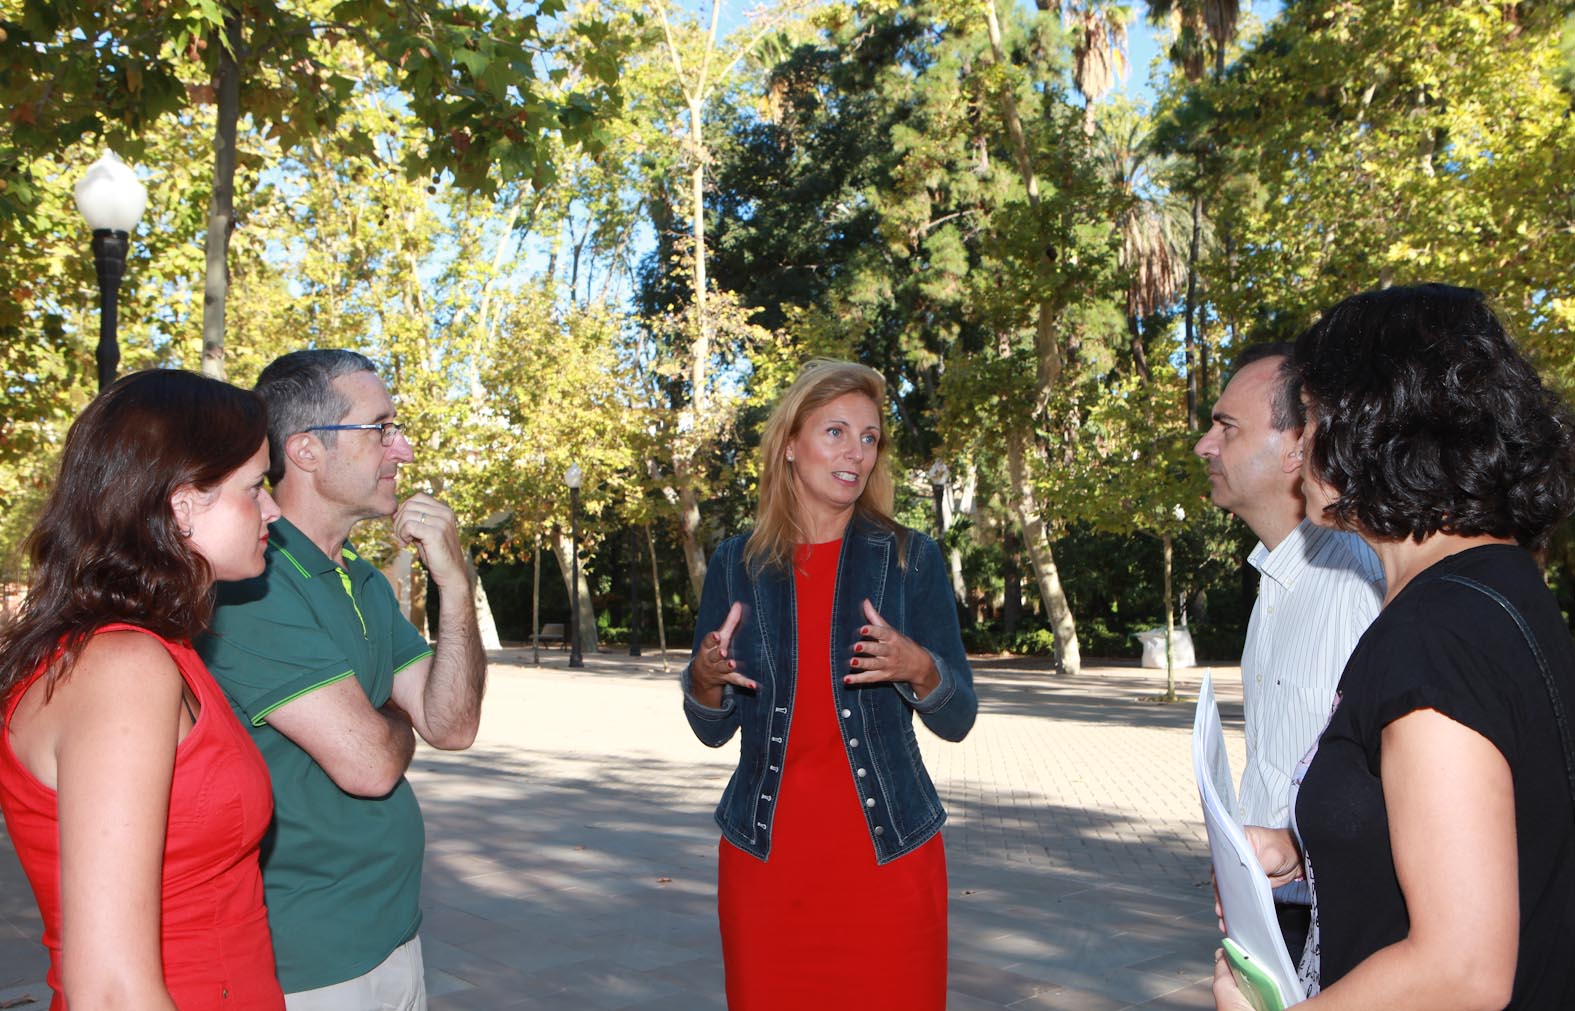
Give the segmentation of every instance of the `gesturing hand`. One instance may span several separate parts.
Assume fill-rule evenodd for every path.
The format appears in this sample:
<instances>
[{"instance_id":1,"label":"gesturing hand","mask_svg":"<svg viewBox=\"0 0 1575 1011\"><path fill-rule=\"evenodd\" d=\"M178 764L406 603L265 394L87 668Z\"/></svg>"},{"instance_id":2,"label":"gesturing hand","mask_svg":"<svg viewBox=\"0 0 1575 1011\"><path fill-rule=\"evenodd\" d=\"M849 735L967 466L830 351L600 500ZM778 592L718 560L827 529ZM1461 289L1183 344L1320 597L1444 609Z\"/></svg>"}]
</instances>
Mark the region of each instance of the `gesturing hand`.
<instances>
[{"instance_id":1,"label":"gesturing hand","mask_svg":"<svg viewBox=\"0 0 1575 1011\"><path fill-rule=\"evenodd\" d=\"M702 704L716 707L720 705L724 686L729 684L753 690L758 689L757 683L738 673L736 660L731 654L733 637L744 615L742 602L734 602L720 628L707 634L691 663L691 683L694 696Z\"/></svg>"},{"instance_id":2,"label":"gesturing hand","mask_svg":"<svg viewBox=\"0 0 1575 1011\"><path fill-rule=\"evenodd\" d=\"M857 672L844 676L844 683L849 686L887 682L908 682L922 699L940 683L940 677L930 653L888 624L866 598L862 605L868 624L860 628L862 640L854 644L850 664Z\"/></svg>"}]
</instances>

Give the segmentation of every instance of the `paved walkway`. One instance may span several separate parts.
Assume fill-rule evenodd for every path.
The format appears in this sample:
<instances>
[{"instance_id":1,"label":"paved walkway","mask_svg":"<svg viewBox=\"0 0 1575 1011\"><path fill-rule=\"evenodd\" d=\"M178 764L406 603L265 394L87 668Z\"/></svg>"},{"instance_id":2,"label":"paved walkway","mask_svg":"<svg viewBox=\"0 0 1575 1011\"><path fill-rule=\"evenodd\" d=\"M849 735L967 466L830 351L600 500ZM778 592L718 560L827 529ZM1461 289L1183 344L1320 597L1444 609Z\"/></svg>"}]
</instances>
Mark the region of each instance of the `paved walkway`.
<instances>
[{"instance_id":1,"label":"paved walkway","mask_svg":"<svg viewBox=\"0 0 1575 1011\"><path fill-rule=\"evenodd\" d=\"M654 657L594 656L583 671L568 671L558 650L532 668L528 649L496 652L480 739L466 754L420 750L411 775L429 827L423 936L433 1011L499 1011L503 1009L690 1011L724 1008L714 893L717 833L710 815L736 756L736 743L713 752L693 740L681 715L674 679ZM968 740L954 746L920 733L925 759L951 815L946 831L951 891L950 1010L1211 1008L1207 984L1216 937L1203 830L1190 770L1191 704L1156 704L1164 672L1098 665L1075 679L1047 673L1034 662L978 660L975 665L982 713ZM0 1008L41 1008L48 1004L36 909L8 842L0 833ZM1215 669L1236 769L1241 763L1238 671ZM1202 669L1183 671L1182 691L1194 694Z\"/></svg>"}]
</instances>

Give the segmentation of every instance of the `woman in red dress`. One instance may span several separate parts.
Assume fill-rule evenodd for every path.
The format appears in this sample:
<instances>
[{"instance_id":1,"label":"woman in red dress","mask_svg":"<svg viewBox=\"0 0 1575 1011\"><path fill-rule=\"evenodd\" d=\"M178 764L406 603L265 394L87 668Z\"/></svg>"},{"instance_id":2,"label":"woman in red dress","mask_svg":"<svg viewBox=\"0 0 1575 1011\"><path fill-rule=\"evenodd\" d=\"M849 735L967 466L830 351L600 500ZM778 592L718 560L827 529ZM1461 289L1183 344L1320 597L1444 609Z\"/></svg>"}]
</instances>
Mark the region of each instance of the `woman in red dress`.
<instances>
[{"instance_id":1,"label":"woman in red dress","mask_svg":"<svg viewBox=\"0 0 1575 1011\"><path fill-rule=\"evenodd\" d=\"M978 708L944 565L934 541L891 520L892 487L883 414L884 382L875 370L847 362L813 362L787 392L768 421L762 444L761 498L756 530L723 543L713 558L702 597L694 656L684 675L686 713L700 740L717 747L741 729L740 763L716 813L721 828L718 899L729 1006L734 1011L849 1007L941 1011L945 1003L947 952L945 855L939 829L946 816L922 763L912 727L914 714L943 739L961 740Z\"/></svg>"},{"instance_id":2,"label":"woman in red dress","mask_svg":"<svg viewBox=\"0 0 1575 1011\"><path fill-rule=\"evenodd\" d=\"M280 514L262 483L268 464L265 410L257 395L195 374L158 369L125 377L92 402L68 433L57 483L30 540L31 584L18 616L0 634L0 807L44 920L53 1010L115 1008L160 1011L283 1011L262 896L258 849L273 812L267 768L189 642L208 618L214 581L260 575L269 522Z\"/></svg>"}]
</instances>

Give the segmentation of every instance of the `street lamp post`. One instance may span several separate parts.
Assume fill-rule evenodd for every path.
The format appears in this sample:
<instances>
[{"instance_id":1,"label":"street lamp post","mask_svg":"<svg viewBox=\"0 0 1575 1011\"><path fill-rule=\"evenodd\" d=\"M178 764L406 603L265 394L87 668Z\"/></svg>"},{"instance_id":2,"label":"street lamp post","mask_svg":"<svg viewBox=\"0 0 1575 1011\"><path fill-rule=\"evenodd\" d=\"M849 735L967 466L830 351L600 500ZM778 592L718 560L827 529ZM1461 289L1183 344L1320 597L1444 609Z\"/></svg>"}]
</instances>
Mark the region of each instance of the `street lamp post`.
<instances>
[{"instance_id":1,"label":"street lamp post","mask_svg":"<svg viewBox=\"0 0 1575 1011\"><path fill-rule=\"evenodd\" d=\"M146 190L130 168L112 152L106 151L86 172L75 186L75 200L79 211L92 231L92 247L101 303L100 335L96 355L99 390L114 382L120 359L117 335L118 289L124 273L130 233L137 227L146 205Z\"/></svg>"},{"instance_id":2,"label":"street lamp post","mask_svg":"<svg viewBox=\"0 0 1575 1011\"><path fill-rule=\"evenodd\" d=\"M567 470L565 478L571 494L571 544L572 568L570 602L571 606L571 641L568 667L581 669L584 665L581 647L579 586L580 576L578 553L578 526L579 498L582 479L582 470L575 462Z\"/></svg>"},{"instance_id":3,"label":"street lamp post","mask_svg":"<svg viewBox=\"0 0 1575 1011\"><path fill-rule=\"evenodd\" d=\"M949 469L943 461L937 459L928 472L933 494L938 540L944 541L946 530L945 525L944 498L949 477Z\"/></svg>"}]
</instances>

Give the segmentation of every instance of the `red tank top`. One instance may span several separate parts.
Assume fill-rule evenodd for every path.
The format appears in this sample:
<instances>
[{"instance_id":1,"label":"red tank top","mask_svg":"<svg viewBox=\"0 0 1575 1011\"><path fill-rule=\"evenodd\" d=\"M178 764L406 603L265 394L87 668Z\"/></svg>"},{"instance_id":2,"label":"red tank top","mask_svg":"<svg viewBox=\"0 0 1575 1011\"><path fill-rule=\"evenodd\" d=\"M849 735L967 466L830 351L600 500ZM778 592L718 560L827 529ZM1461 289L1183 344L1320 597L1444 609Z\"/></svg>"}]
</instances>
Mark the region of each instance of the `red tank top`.
<instances>
[{"instance_id":1,"label":"red tank top","mask_svg":"<svg viewBox=\"0 0 1575 1011\"><path fill-rule=\"evenodd\" d=\"M282 1011L285 1005L275 974L258 858L259 845L273 815L269 773L257 748L234 715L216 683L190 645L153 636L167 649L201 707L196 723L176 750L164 852L161 915L161 952L166 986L180 1011ZM10 745L10 725L17 702L42 673L42 668L17 686L4 701L4 732L0 734L0 811L37 901L44 924L43 942L52 957L47 980L54 993L50 1011L66 1011L62 987L59 827L56 792L43 785L19 760ZM97 630L154 633L131 625L115 624Z\"/></svg>"}]
</instances>

